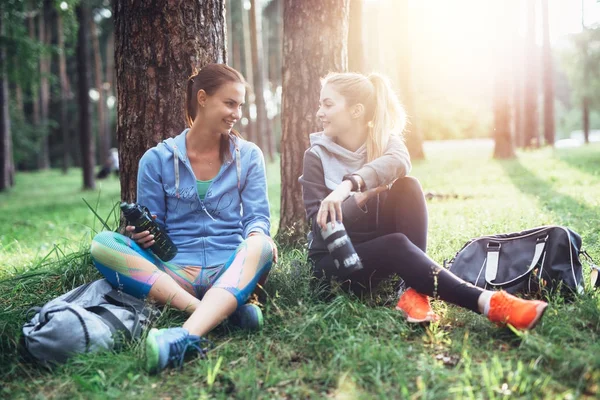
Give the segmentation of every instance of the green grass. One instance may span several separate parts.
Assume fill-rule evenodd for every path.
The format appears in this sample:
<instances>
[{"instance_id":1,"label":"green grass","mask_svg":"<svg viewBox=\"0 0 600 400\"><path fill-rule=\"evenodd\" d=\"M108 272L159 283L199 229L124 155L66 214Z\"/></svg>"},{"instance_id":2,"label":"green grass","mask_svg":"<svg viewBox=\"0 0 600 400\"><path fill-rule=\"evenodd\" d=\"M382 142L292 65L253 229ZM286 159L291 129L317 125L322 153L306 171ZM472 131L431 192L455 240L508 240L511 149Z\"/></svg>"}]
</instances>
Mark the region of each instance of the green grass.
<instances>
[{"instance_id":1,"label":"green grass","mask_svg":"<svg viewBox=\"0 0 600 400\"><path fill-rule=\"evenodd\" d=\"M384 294L363 302L340 293L330 302L321 302L311 284L303 250L284 250L266 286L271 298L265 305L266 327L261 333L251 334L220 328L210 335L219 347L204 360L193 359L181 370L150 377L142 371L140 344L135 344L119 354L82 355L51 372L17 361L16 344L27 307L39 304L83 282L97 277L87 254L94 218L80 198L85 197L104 217L118 200L118 181L103 182L102 191L82 193L77 170L65 177L54 171L42 173L17 175L17 186L10 194L0 194L0 237L2 249L0 255L0 398L17 398L395 398L434 399L459 398L597 398L600 394L600 294L591 292L568 304L555 297L541 324L532 332L520 336L493 326L482 317L436 301L434 306L444 319L428 328L407 325L392 307L394 298ZM459 195L456 199L430 201L429 254L438 261L450 258L468 238L483 234L515 231L543 224L566 224L582 235L585 248L598 261L600 257L600 146L557 151L549 149L520 153L518 160L501 162L490 160L490 148L430 148L427 162L416 163L412 174L420 179L426 191ZM274 214L278 214L278 162L268 166L269 188ZM156 324L163 327L183 322L183 314L169 310ZM57 244L59 250L43 258Z\"/></svg>"}]
</instances>

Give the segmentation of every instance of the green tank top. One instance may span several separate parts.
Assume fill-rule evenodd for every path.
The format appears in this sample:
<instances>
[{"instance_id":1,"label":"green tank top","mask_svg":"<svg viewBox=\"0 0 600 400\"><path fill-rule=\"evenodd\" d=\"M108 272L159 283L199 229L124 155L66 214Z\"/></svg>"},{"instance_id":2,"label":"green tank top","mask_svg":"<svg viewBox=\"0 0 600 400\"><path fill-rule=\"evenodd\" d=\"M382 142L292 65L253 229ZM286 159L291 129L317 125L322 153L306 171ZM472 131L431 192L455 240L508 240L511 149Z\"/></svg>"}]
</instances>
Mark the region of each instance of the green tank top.
<instances>
[{"instance_id":1,"label":"green tank top","mask_svg":"<svg viewBox=\"0 0 600 400\"><path fill-rule=\"evenodd\" d=\"M213 180L211 180L213 179L205 181L201 180L197 180L197 191L199 196L202 201L205 197L209 187Z\"/></svg>"}]
</instances>

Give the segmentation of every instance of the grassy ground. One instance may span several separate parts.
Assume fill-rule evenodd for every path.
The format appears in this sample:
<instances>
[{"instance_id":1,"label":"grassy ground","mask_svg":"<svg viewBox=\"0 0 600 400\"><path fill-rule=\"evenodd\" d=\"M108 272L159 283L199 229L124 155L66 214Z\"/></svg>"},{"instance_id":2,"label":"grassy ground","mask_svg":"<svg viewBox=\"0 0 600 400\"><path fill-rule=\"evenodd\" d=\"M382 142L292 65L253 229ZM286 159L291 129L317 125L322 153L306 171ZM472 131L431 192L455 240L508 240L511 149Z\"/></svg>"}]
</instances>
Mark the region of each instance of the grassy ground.
<instances>
[{"instance_id":1,"label":"grassy ground","mask_svg":"<svg viewBox=\"0 0 600 400\"><path fill-rule=\"evenodd\" d=\"M597 398L600 394L600 294L586 294L569 304L556 297L536 331L519 337L507 330L495 328L482 317L436 302L435 307L444 319L428 328L407 325L393 308L393 298L383 295L362 302L341 294L329 302L317 301L310 284L302 250L285 250L268 283L270 298L266 305L266 327L259 335L219 328L210 336L219 346L204 360L190 360L182 371L170 371L157 376L147 376L140 367L141 347L136 344L118 354L83 355L50 372L17 361L16 344L27 307L39 304L83 282L97 277L86 251L92 232L100 228L81 198L85 197L105 217L118 200L118 182L114 179L102 183L101 190L91 193L80 192L80 176L76 170L65 177L54 171L34 174L18 174L15 191L0 195L0 344L0 397L5 398L335 398L400 398L429 399L462 398ZM429 254L438 261L450 258L468 238L482 234L514 231L544 224L566 224L582 235L586 250L600 261L600 146L554 152L549 149L519 154L518 160L503 162L491 161L489 147L433 147L428 151L428 161L416 164L412 174L420 179L426 191L458 195L444 200L436 199L429 202L430 220ZM278 163L269 167L271 199L278 213ZM170 310L157 323L158 327L179 324L185 316Z\"/></svg>"}]
</instances>

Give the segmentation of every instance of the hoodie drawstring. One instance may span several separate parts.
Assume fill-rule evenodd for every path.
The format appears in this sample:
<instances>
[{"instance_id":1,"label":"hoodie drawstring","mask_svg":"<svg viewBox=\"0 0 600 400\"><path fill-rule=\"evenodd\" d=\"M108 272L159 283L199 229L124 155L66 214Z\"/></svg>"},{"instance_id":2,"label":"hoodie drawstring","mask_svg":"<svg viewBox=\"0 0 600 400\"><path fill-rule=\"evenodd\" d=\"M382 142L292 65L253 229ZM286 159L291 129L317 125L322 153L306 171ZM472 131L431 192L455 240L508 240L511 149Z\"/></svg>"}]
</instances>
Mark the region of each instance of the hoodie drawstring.
<instances>
[{"instance_id":1,"label":"hoodie drawstring","mask_svg":"<svg viewBox=\"0 0 600 400\"><path fill-rule=\"evenodd\" d=\"M180 173L179 175L179 152L177 147L173 142L172 146L174 150L173 154L174 156L175 189L176 195L178 199L180 198L179 193ZM241 155L238 143L238 141L234 139L236 159L236 167L237 179L238 183L237 186L239 192L241 187ZM204 205L203 201L200 201L203 210L213 221L217 221L207 210Z\"/></svg>"}]
</instances>

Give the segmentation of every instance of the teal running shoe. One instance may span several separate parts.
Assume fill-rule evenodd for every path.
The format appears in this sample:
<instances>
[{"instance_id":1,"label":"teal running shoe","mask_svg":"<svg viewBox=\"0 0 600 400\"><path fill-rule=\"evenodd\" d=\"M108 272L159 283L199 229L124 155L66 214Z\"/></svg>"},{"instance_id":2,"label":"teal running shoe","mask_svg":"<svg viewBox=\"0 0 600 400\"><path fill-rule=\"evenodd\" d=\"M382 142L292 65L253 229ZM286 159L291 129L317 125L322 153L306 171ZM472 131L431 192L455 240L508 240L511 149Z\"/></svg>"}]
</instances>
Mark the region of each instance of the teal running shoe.
<instances>
[{"instance_id":1,"label":"teal running shoe","mask_svg":"<svg viewBox=\"0 0 600 400\"><path fill-rule=\"evenodd\" d=\"M229 319L229 323L240 328L241 329L249 331L258 331L262 329L264 323L263 320L263 315L260 307L255 304L247 303L237 308L237 309L234 313L230 315Z\"/></svg>"},{"instance_id":2,"label":"teal running shoe","mask_svg":"<svg viewBox=\"0 0 600 400\"><path fill-rule=\"evenodd\" d=\"M199 336L191 335L185 328L177 327L178 328L159 329L151 329L146 340L146 369L153 374L161 371L170 365L179 368L183 365L185 355L189 351L198 352L203 359L207 352L214 346L212 342Z\"/></svg>"}]
</instances>

